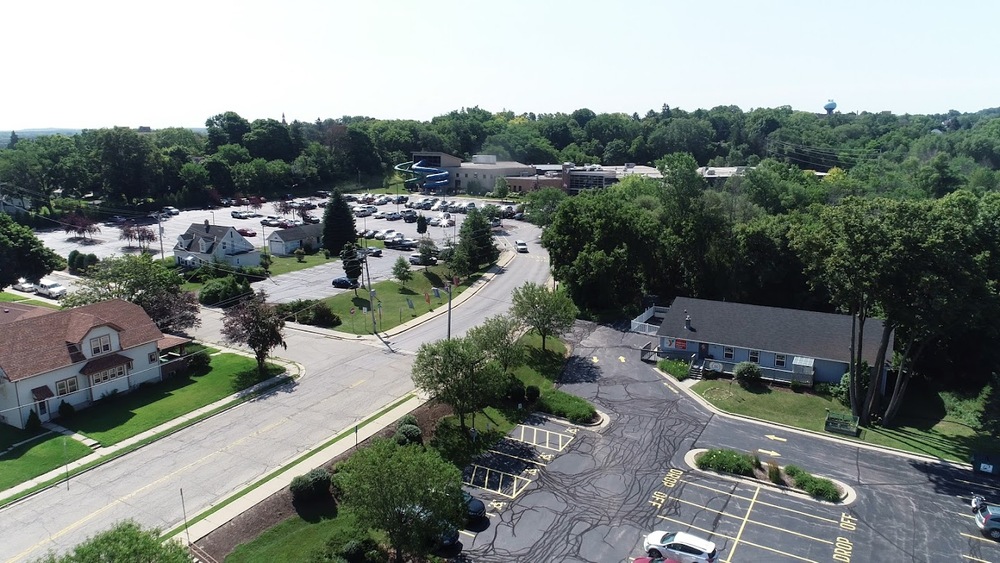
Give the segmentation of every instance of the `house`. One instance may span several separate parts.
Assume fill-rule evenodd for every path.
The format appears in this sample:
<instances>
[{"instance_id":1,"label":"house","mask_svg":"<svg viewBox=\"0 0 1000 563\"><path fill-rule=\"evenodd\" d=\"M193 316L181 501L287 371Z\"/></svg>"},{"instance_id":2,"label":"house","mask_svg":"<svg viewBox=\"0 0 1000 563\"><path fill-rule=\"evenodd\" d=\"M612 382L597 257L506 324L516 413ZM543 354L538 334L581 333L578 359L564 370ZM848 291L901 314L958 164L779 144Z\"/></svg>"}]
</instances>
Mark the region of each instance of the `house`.
<instances>
[{"instance_id":1,"label":"house","mask_svg":"<svg viewBox=\"0 0 1000 563\"><path fill-rule=\"evenodd\" d=\"M188 343L189 339L163 334L140 306L121 300L112 300L71 309L55 310L40 307L18 313L18 317L8 322L0 320L0 422L24 429L31 411L35 411L43 423L57 416L60 403L64 401L78 408L88 406L103 397L118 392L127 392L146 382L161 380L161 352Z\"/></svg>"},{"instance_id":2,"label":"house","mask_svg":"<svg viewBox=\"0 0 1000 563\"><path fill-rule=\"evenodd\" d=\"M237 232L234 226L211 226L206 219L204 224L191 224L185 233L179 236L173 249L176 264L186 267L198 267L202 264L220 262L229 264L235 267L254 267L260 265L260 254L254 245Z\"/></svg>"},{"instance_id":3,"label":"house","mask_svg":"<svg viewBox=\"0 0 1000 563\"><path fill-rule=\"evenodd\" d=\"M660 356L690 360L693 371L708 370L730 374L737 363L748 361L758 364L767 379L811 385L815 382L839 383L843 375L849 371L852 319L850 315L826 313L678 297L664 314L657 334ZM870 365L874 365L883 327L882 320L868 318L864 326L863 357ZM887 357L892 357L891 337Z\"/></svg>"},{"instance_id":4,"label":"house","mask_svg":"<svg viewBox=\"0 0 1000 563\"><path fill-rule=\"evenodd\" d=\"M271 254L278 255L291 255L296 249L308 247L315 249L319 249L321 245L323 236L323 223L309 224L273 231L267 238L268 249Z\"/></svg>"}]
</instances>

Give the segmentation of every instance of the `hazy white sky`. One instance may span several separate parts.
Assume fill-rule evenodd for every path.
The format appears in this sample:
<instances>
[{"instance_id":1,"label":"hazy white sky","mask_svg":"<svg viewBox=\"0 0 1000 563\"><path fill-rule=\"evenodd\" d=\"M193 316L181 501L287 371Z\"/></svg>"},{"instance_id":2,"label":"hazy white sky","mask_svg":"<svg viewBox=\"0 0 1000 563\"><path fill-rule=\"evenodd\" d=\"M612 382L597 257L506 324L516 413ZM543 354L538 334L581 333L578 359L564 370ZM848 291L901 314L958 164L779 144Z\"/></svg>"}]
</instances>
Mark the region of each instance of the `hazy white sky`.
<instances>
[{"instance_id":1,"label":"hazy white sky","mask_svg":"<svg viewBox=\"0 0 1000 563\"><path fill-rule=\"evenodd\" d=\"M572 1L552 0L480 2L472 0L173 0L165 3L130 0L10 0L1 8L4 51L0 89L0 129L202 126L208 117L231 109L249 120L268 118L310 121L349 115L426 120L462 107L542 113L567 112L586 107L598 112L644 113L665 103L688 110L734 104L743 108L787 106L818 112L833 97L843 112L891 110L896 113L933 113L1000 107L996 25L1000 18L1000 3L993 0L840 0L722 0Z\"/></svg>"}]
</instances>

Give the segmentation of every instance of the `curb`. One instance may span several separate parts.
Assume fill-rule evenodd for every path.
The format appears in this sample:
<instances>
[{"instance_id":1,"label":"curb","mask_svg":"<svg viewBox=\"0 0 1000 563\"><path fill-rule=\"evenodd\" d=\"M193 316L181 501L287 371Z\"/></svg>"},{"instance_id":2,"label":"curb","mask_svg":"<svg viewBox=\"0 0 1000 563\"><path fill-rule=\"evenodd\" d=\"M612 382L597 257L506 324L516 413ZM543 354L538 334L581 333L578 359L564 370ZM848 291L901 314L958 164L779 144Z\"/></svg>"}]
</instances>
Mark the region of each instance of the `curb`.
<instances>
[{"instance_id":1,"label":"curb","mask_svg":"<svg viewBox=\"0 0 1000 563\"><path fill-rule=\"evenodd\" d=\"M684 457L685 463L693 470L703 474L710 475L734 482L750 483L765 488L802 499L832 506L847 506L853 503L857 498L857 494L854 488L836 479L820 475L813 475L815 477L826 479L832 482L845 492L844 498L837 502L831 502L816 498L791 487L779 485L768 481L764 481L756 478L737 475L708 470L703 470L697 467L695 460L698 455L709 450L704 448L688 450ZM778 466L783 468L786 466Z\"/></svg>"},{"instance_id":2,"label":"curb","mask_svg":"<svg viewBox=\"0 0 1000 563\"><path fill-rule=\"evenodd\" d=\"M973 469L971 464L910 452L896 448L866 443L859 440L851 440L827 435L816 431L794 427L789 425L725 411L719 409L670 375L655 366L651 368L667 381L675 388L697 402L712 414L733 419L749 421L809 437L817 438L838 444L854 446L860 448L925 462L941 464L971 471Z\"/></svg>"}]
</instances>

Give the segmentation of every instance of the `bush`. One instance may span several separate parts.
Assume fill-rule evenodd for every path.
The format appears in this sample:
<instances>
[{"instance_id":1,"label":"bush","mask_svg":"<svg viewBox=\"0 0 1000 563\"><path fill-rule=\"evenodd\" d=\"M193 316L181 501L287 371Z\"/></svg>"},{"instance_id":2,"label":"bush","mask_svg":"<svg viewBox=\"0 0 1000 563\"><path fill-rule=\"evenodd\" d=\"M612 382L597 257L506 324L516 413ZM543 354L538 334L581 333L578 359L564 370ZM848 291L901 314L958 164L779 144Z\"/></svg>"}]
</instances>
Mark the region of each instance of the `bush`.
<instances>
[{"instance_id":1,"label":"bush","mask_svg":"<svg viewBox=\"0 0 1000 563\"><path fill-rule=\"evenodd\" d=\"M95 254L91 253L86 255L84 268L88 270L99 262L99 258Z\"/></svg>"},{"instance_id":2,"label":"bush","mask_svg":"<svg viewBox=\"0 0 1000 563\"><path fill-rule=\"evenodd\" d=\"M722 373L717 371L711 370L704 370L702 376L703 380L712 380L719 379L722 375Z\"/></svg>"},{"instance_id":3,"label":"bush","mask_svg":"<svg viewBox=\"0 0 1000 563\"><path fill-rule=\"evenodd\" d=\"M774 461L770 461L767 465L767 469L768 477L770 481L776 484L782 485L784 481L782 477L780 467Z\"/></svg>"},{"instance_id":4,"label":"bush","mask_svg":"<svg viewBox=\"0 0 1000 563\"><path fill-rule=\"evenodd\" d=\"M72 417L75 413L75 408L72 404L68 403L64 400L59 403L58 412L60 418L68 419Z\"/></svg>"},{"instance_id":5,"label":"bush","mask_svg":"<svg viewBox=\"0 0 1000 563\"><path fill-rule=\"evenodd\" d=\"M211 358L206 351L200 351L188 355L188 369L192 372L200 372L207 371L211 362Z\"/></svg>"},{"instance_id":6,"label":"bush","mask_svg":"<svg viewBox=\"0 0 1000 563\"><path fill-rule=\"evenodd\" d=\"M525 397L525 387L522 381L514 377L512 377L509 382L507 390L507 397L508 399L519 403L523 401Z\"/></svg>"},{"instance_id":7,"label":"bush","mask_svg":"<svg viewBox=\"0 0 1000 563\"><path fill-rule=\"evenodd\" d=\"M377 552L379 548L378 544L371 538L366 538L359 540L355 539L351 540L344 544L339 553L348 563L364 563L367 559L370 552L375 551Z\"/></svg>"},{"instance_id":8,"label":"bush","mask_svg":"<svg viewBox=\"0 0 1000 563\"><path fill-rule=\"evenodd\" d=\"M417 426L418 422L415 416L409 413L401 417L397 423L397 429L402 426L407 425L412 425Z\"/></svg>"},{"instance_id":9,"label":"bush","mask_svg":"<svg viewBox=\"0 0 1000 563\"><path fill-rule=\"evenodd\" d=\"M816 383L813 387L815 393L819 395L823 395L832 396L832 388L831 384L827 383Z\"/></svg>"},{"instance_id":10,"label":"bush","mask_svg":"<svg viewBox=\"0 0 1000 563\"><path fill-rule=\"evenodd\" d=\"M832 398L836 400L845 406L850 406L849 388L850 382L850 373L845 373L842 377L839 385L827 384L829 388L829 392Z\"/></svg>"},{"instance_id":11,"label":"bush","mask_svg":"<svg viewBox=\"0 0 1000 563\"><path fill-rule=\"evenodd\" d=\"M723 449L712 449L701 454L697 459L696 464L699 469L710 470L744 476L754 476L754 462L751 455L731 450Z\"/></svg>"},{"instance_id":12,"label":"bush","mask_svg":"<svg viewBox=\"0 0 1000 563\"><path fill-rule=\"evenodd\" d=\"M39 417L35 410L31 409L29 415L25 424L25 429L30 432L38 431L41 427L41 422Z\"/></svg>"},{"instance_id":13,"label":"bush","mask_svg":"<svg viewBox=\"0 0 1000 563\"><path fill-rule=\"evenodd\" d=\"M760 366L752 362L740 362L734 369L734 377L741 387L748 388L758 384L762 379L762 374Z\"/></svg>"},{"instance_id":14,"label":"bush","mask_svg":"<svg viewBox=\"0 0 1000 563\"><path fill-rule=\"evenodd\" d=\"M300 502L330 495L331 475L325 468L316 468L304 475L297 476L291 481L290 489L294 501Z\"/></svg>"},{"instance_id":15,"label":"bush","mask_svg":"<svg viewBox=\"0 0 1000 563\"><path fill-rule=\"evenodd\" d=\"M422 444L422 432L419 426L411 424L403 424L398 427L395 437L397 442L401 445L414 444Z\"/></svg>"},{"instance_id":16,"label":"bush","mask_svg":"<svg viewBox=\"0 0 1000 563\"><path fill-rule=\"evenodd\" d=\"M241 296L250 294L251 290L249 284L245 281L238 281L234 276L230 275L224 278L208 280L199 293L198 299L201 304L209 306L213 305L230 306L236 304Z\"/></svg>"},{"instance_id":17,"label":"bush","mask_svg":"<svg viewBox=\"0 0 1000 563\"><path fill-rule=\"evenodd\" d=\"M319 302L313 309L310 324L325 328L332 328L342 324L342 319L336 314L332 310L326 302Z\"/></svg>"},{"instance_id":18,"label":"bush","mask_svg":"<svg viewBox=\"0 0 1000 563\"><path fill-rule=\"evenodd\" d=\"M537 401L540 395L540 390L538 386L532 385L528 385L525 389L525 396L526 400L530 403Z\"/></svg>"},{"instance_id":19,"label":"bush","mask_svg":"<svg viewBox=\"0 0 1000 563\"><path fill-rule=\"evenodd\" d=\"M293 253L297 260L297 262L304 262L306 252L303 248L299 247L301 248L296 249Z\"/></svg>"},{"instance_id":20,"label":"bush","mask_svg":"<svg viewBox=\"0 0 1000 563\"><path fill-rule=\"evenodd\" d=\"M596 411L592 405L584 399L556 390L552 390L543 395L535 406L539 410L560 417L565 418L574 423L582 424L592 422L596 417Z\"/></svg>"},{"instance_id":21,"label":"bush","mask_svg":"<svg viewBox=\"0 0 1000 563\"><path fill-rule=\"evenodd\" d=\"M80 252L74 249L68 254L67 259L67 263L70 270L76 270L77 261L80 254Z\"/></svg>"},{"instance_id":22,"label":"bush","mask_svg":"<svg viewBox=\"0 0 1000 563\"><path fill-rule=\"evenodd\" d=\"M795 487L806 492L815 498L832 502L836 502L840 500L841 496L841 490L830 480L813 476L795 465L790 465L785 468L785 474L791 478Z\"/></svg>"},{"instance_id":23,"label":"bush","mask_svg":"<svg viewBox=\"0 0 1000 563\"><path fill-rule=\"evenodd\" d=\"M804 387L802 383L794 379L792 380L791 380L789 385L790 389L794 392L801 392L803 388Z\"/></svg>"}]
</instances>

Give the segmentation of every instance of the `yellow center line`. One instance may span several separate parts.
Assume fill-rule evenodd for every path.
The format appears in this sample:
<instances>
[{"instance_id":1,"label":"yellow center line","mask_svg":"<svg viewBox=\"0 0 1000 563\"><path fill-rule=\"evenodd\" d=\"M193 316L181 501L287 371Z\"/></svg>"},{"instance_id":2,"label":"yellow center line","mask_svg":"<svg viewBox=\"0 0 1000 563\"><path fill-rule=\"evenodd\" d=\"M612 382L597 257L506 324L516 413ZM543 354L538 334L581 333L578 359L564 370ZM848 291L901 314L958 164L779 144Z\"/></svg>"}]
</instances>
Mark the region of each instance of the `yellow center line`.
<instances>
[{"instance_id":1,"label":"yellow center line","mask_svg":"<svg viewBox=\"0 0 1000 563\"><path fill-rule=\"evenodd\" d=\"M833 541L828 540L793 531L786 528L772 525L762 522L754 520L749 520L749 522L755 525L781 531L804 538L813 540L822 543L830 545L834 545ZM672 500L697 507L703 511L712 512L728 518L738 519L736 515L729 514L720 510L716 510L698 503L678 498L673 498Z\"/></svg>"},{"instance_id":2,"label":"yellow center line","mask_svg":"<svg viewBox=\"0 0 1000 563\"><path fill-rule=\"evenodd\" d=\"M728 559L732 560L732 558L735 553L741 537L754 505L756 502L757 497L760 491L759 487L755 489L753 497L744 517L733 544L729 552Z\"/></svg>"},{"instance_id":3,"label":"yellow center line","mask_svg":"<svg viewBox=\"0 0 1000 563\"><path fill-rule=\"evenodd\" d=\"M353 389L362 384L367 380L364 379L362 379L351 385L350 386L349 388Z\"/></svg>"},{"instance_id":4,"label":"yellow center line","mask_svg":"<svg viewBox=\"0 0 1000 563\"><path fill-rule=\"evenodd\" d=\"M810 513L763 501L757 501L758 504L779 509L788 512L816 519L825 522L836 524L840 524L839 520L819 516ZM745 500L751 500L751 497L741 495L728 491L708 486L698 483L686 480L681 480L682 483L693 486Z\"/></svg>"}]
</instances>

